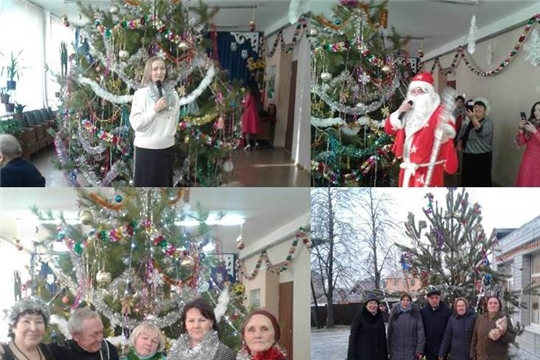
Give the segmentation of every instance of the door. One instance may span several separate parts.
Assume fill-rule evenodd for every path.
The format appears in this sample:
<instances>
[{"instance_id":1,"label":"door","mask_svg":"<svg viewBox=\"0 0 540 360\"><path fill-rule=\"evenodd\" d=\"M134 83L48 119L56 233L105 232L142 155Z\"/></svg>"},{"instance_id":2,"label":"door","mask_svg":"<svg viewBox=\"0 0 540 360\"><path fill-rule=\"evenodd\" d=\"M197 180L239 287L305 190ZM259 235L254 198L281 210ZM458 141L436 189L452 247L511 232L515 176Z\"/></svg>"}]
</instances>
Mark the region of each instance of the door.
<instances>
[{"instance_id":1,"label":"door","mask_svg":"<svg viewBox=\"0 0 540 360\"><path fill-rule=\"evenodd\" d=\"M281 339L279 342L282 347L286 349L287 359L289 360L293 360L293 282L279 283L279 321L281 328Z\"/></svg>"},{"instance_id":2,"label":"door","mask_svg":"<svg viewBox=\"0 0 540 360\"><path fill-rule=\"evenodd\" d=\"M285 149L290 152L292 152L293 135L294 125L295 104L296 94L296 86L297 72L298 60L292 62L291 73L290 89L289 96L289 102L286 131L285 144Z\"/></svg>"}]
</instances>

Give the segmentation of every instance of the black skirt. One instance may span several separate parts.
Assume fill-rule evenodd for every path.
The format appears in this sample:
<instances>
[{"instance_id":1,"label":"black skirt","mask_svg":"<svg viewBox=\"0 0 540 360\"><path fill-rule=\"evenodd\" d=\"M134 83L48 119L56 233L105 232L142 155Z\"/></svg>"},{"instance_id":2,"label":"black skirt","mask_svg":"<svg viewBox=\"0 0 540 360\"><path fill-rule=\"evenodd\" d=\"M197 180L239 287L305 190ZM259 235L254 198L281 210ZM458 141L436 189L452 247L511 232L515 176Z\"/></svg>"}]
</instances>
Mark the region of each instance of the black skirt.
<instances>
[{"instance_id":1,"label":"black skirt","mask_svg":"<svg viewBox=\"0 0 540 360\"><path fill-rule=\"evenodd\" d=\"M491 187L492 185L491 173L492 163L492 151L487 153L475 154L463 153L462 159L462 163L461 186L466 187Z\"/></svg>"},{"instance_id":2,"label":"black skirt","mask_svg":"<svg viewBox=\"0 0 540 360\"><path fill-rule=\"evenodd\" d=\"M134 187L173 187L174 146L173 147L158 150L135 147L134 164Z\"/></svg>"}]
</instances>

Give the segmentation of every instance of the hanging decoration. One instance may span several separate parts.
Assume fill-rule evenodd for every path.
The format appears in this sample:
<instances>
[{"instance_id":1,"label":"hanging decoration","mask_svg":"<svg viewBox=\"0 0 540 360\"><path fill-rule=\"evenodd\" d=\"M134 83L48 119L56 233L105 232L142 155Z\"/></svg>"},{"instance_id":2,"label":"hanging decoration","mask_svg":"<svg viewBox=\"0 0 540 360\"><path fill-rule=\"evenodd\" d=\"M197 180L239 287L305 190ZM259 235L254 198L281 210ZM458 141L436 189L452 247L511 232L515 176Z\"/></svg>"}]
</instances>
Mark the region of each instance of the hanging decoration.
<instances>
[{"instance_id":1,"label":"hanging decoration","mask_svg":"<svg viewBox=\"0 0 540 360\"><path fill-rule=\"evenodd\" d=\"M281 50L287 53L291 53L299 42L303 36L307 28L307 19L303 14L298 21L296 25L296 29L290 42L286 43L283 37L283 29L276 34L273 45L270 47L270 51L266 55L268 58L273 57L277 50L279 45Z\"/></svg>"},{"instance_id":2,"label":"hanging decoration","mask_svg":"<svg viewBox=\"0 0 540 360\"><path fill-rule=\"evenodd\" d=\"M452 62L450 66L443 66L440 62L440 57L435 58L429 72L433 74L438 68L442 74L447 75L454 72L462 59L471 72L478 76L487 77L496 75L506 69L513 61L519 53L524 44L531 29L535 22L540 23L540 12L530 18L524 28L516 43L513 47L509 54L495 69L488 71L479 71L476 67L466 56L466 52L463 46L458 47ZM535 53L539 52L535 49Z\"/></svg>"},{"instance_id":3,"label":"hanging decoration","mask_svg":"<svg viewBox=\"0 0 540 360\"><path fill-rule=\"evenodd\" d=\"M476 25L476 17L474 14L471 19L471 23L468 36L467 39L468 47L467 49L470 54L473 54L475 51L476 40L476 36L478 29Z\"/></svg>"},{"instance_id":4,"label":"hanging decoration","mask_svg":"<svg viewBox=\"0 0 540 360\"><path fill-rule=\"evenodd\" d=\"M535 28L531 34L530 38L526 44L524 45L524 49L529 53L525 59L527 61L531 63L535 67L540 64L540 37L538 32Z\"/></svg>"},{"instance_id":5,"label":"hanging decoration","mask_svg":"<svg viewBox=\"0 0 540 360\"><path fill-rule=\"evenodd\" d=\"M269 258L266 250L261 251L257 260L254 270L248 273L242 267L240 259L237 259L236 267L242 277L243 275L248 280L253 280L258 274L264 262L268 271L276 276L288 270L292 263L293 257L296 252L300 240L306 247L309 250L311 246L311 242L309 238L309 234L302 228L299 228L295 235L287 256L284 262L280 262L280 267L276 269L275 266Z\"/></svg>"}]
</instances>

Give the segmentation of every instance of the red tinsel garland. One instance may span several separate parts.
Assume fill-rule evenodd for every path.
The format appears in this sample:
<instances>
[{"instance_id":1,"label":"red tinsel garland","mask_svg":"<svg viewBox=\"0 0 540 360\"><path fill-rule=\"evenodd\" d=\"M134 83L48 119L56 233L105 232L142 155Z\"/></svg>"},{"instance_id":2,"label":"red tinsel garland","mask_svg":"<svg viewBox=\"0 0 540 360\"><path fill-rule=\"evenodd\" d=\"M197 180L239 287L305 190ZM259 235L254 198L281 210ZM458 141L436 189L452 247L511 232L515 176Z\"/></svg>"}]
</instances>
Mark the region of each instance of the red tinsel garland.
<instances>
[{"instance_id":1,"label":"red tinsel garland","mask_svg":"<svg viewBox=\"0 0 540 360\"><path fill-rule=\"evenodd\" d=\"M273 347L268 350L264 352L255 354L251 356L251 360L287 360L284 354L278 348L274 347Z\"/></svg>"}]
</instances>

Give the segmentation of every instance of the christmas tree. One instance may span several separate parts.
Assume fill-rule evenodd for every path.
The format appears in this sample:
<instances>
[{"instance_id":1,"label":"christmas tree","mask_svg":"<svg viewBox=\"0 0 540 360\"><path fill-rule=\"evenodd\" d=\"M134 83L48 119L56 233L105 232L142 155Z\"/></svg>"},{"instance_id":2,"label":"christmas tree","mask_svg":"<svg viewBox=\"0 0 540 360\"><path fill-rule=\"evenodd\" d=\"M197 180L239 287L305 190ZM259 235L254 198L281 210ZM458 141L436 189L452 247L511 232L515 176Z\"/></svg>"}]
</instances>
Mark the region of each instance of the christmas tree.
<instances>
[{"instance_id":1,"label":"christmas tree","mask_svg":"<svg viewBox=\"0 0 540 360\"><path fill-rule=\"evenodd\" d=\"M497 239L486 236L482 223L482 209L480 204L470 202L468 191L449 188L444 200L439 203L430 192L426 194L427 205L422 210L428 221L422 220L416 221L414 213L409 213L405 232L412 244L408 246L396 244L402 251L400 263L405 275L420 278L422 289L434 286L440 289L447 303L452 305L456 297L464 296L480 312L485 311L481 307L483 298L494 294L517 307L521 306L519 302L519 292L510 292L505 287L506 275L496 269L492 263L497 253ZM535 289L529 286L522 290L528 294ZM512 307L506 307L507 312Z\"/></svg>"},{"instance_id":2,"label":"christmas tree","mask_svg":"<svg viewBox=\"0 0 540 360\"><path fill-rule=\"evenodd\" d=\"M160 55L167 63L168 80L163 84L164 88L176 89L180 97L181 110L176 141L177 145L175 182L185 186L216 186L222 183L223 170L231 171L230 153L240 142L239 118L241 110L239 84L229 82L226 75L212 56L217 56L215 33L210 31L210 21L217 11L201 3L195 7L179 1L158 0L150 2L114 0L107 10L80 5L80 12L92 21L85 25L75 46L77 53L70 56L65 71L58 77L62 87L61 104L58 114L59 130L56 134L55 142L60 168L66 170L72 183L77 186L81 175L90 186L128 185L132 179L133 135L129 122L131 95L140 87L145 61L153 55ZM69 20L64 16L64 25L69 26Z\"/></svg>"},{"instance_id":3,"label":"christmas tree","mask_svg":"<svg viewBox=\"0 0 540 360\"><path fill-rule=\"evenodd\" d=\"M401 104L407 84L405 80L412 74L404 52L400 50L405 43L392 27L392 33L388 30L388 15L387 2L366 4L357 0L341 0L333 9L333 16L331 20L322 15L312 17L310 35L312 46L312 86L311 90L312 140L312 184L316 186L362 186L395 185L396 169L394 158L390 152L392 140L381 128L386 117Z\"/></svg>"},{"instance_id":4,"label":"christmas tree","mask_svg":"<svg viewBox=\"0 0 540 360\"><path fill-rule=\"evenodd\" d=\"M224 262L219 254L208 255L203 247L214 241L212 228L204 222L209 213L201 208L194 212L189 205L189 190L119 188L113 193L109 191L106 195L86 190L79 190L80 224L69 225L62 216L56 222L53 214L34 209L35 214L43 221L50 220L49 224L44 225L50 234L49 239L40 244L39 259L33 258L33 264L41 262L39 275L36 279L39 295L51 301L55 313L64 318L68 318L70 310L85 303L95 308L104 318L109 335L128 335L131 330L143 321L152 322L162 329L169 338L176 338L180 332L180 317L184 304L199 296L206 298L215 308L216 317L220 320L221 340L234 349L239 349L241 337L238 332L243 315L246 311L242 304L244 298L241 284L233 284ZM58 243L67 246L68 252L58 252ZM187 227L186 221L200 223L197 228Z\"/></svg>"}]
</instances>

